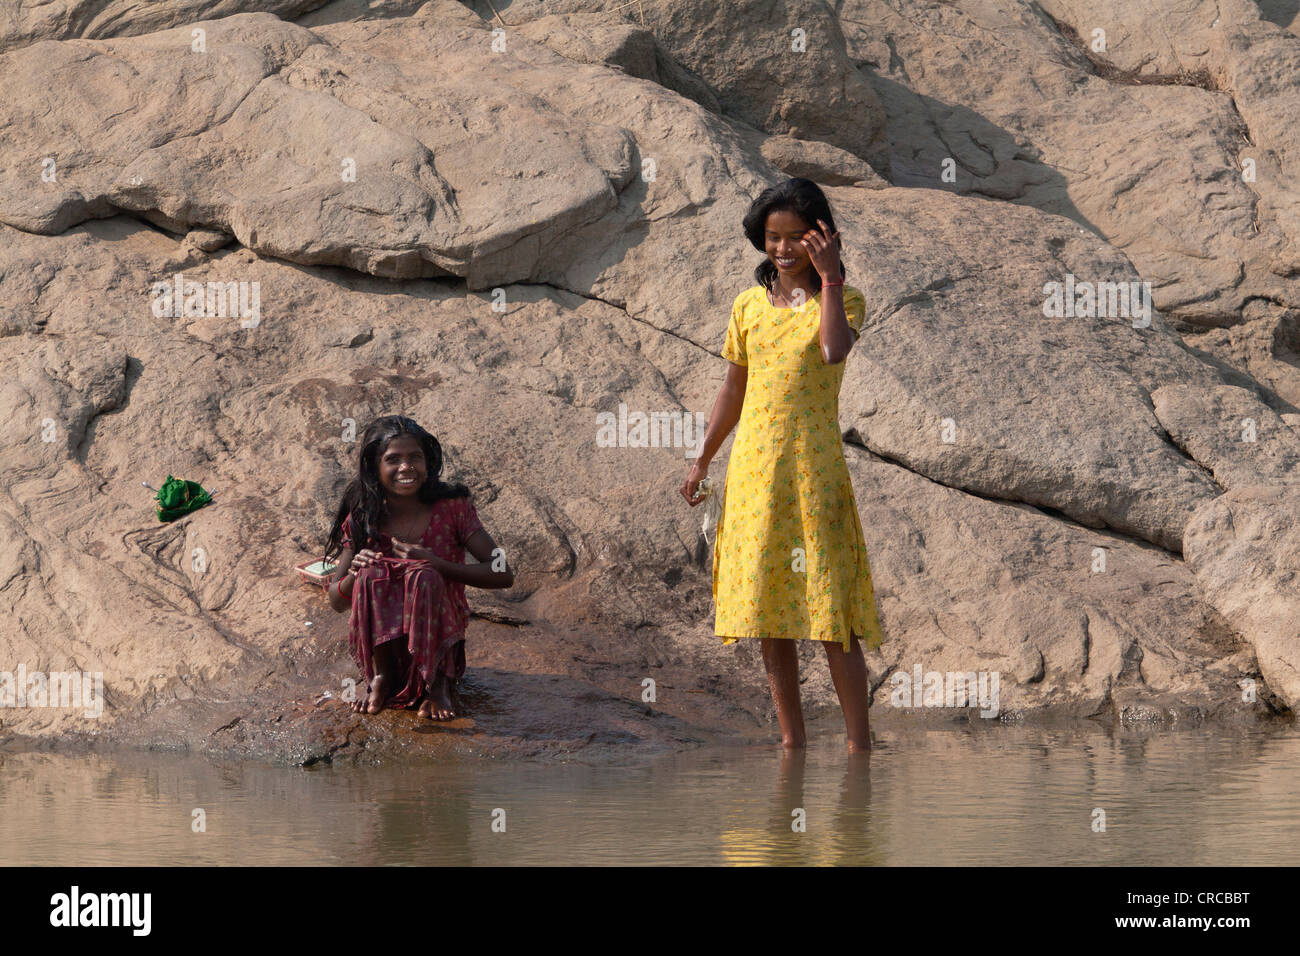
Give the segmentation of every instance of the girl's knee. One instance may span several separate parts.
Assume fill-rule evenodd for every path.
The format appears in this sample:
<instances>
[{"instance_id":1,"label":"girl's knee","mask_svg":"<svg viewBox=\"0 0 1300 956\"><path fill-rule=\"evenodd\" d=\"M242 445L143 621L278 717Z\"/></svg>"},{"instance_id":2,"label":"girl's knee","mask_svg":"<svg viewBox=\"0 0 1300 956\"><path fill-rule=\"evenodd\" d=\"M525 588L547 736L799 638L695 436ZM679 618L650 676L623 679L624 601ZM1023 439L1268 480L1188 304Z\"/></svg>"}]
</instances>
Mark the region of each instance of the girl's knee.
<instances>
[{"instance_id":1,"label":"girl's knee","mask_svg":"<svg viewBox=\"0 0 1300 956\"><path fill-rule=\"evenodd\" d=\"M860 654L860 644L856 634L851 634L847 646L837 641L823 641L826 657L836 659Z\"/></svg>"},{"instance_id":2,"label":"girl's knee","mask_svg":"<svg viewBox=\"0 0 1300 956\"><path fill-rule=\"evenodd\" d=\"M793 640L778 638L760 638L764 661L771 662L784 662L798 658Z\"/></svg>"},{"instance_id":3,"label":"girl's knee","mask_svg":"<svg viewBox=\"0 0 1300 956\"><path fill-rule=\"evenodd\" d=\"M411 587L426 589L433 591L441 591L445 583L443 575L431 566L419 566L407 572Z\"/></svg>"}]
</instances>

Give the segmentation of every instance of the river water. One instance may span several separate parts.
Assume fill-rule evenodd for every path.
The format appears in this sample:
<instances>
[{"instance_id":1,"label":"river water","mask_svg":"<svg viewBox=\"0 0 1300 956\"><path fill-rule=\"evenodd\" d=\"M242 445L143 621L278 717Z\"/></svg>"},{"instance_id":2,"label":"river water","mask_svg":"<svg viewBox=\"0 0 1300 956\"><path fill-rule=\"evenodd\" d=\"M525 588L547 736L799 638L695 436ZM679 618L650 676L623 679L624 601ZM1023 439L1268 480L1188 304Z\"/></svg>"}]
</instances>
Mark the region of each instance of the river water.
<instances>
[{"instance_id":1,"label":"river water","mask_svg":"<svg viewBox=\"0 0 1300 956\"><path fill-rule=\"evenodd\" d=\"M1090 730L997 725L987 728L877 732L870 760L846 756L841 738L821 738L800 758L784 758L772 744L717 747L621 765L460 758L436 763L290 768L144 752L86 755L11 753L0 755L0 865L314 864L728 864L1293 865L1300 862L1300 734L1290 727L1263 729Z\"/></svg>"}]
</instances>

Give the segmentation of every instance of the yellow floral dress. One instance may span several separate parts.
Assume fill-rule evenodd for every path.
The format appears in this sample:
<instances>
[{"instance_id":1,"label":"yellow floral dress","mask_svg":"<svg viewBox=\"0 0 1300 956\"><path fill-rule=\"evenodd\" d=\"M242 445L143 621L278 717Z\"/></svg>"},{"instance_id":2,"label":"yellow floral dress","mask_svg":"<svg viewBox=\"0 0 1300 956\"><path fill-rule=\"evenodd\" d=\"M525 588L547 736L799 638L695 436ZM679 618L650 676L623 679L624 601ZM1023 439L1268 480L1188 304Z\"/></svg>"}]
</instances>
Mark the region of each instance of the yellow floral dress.
<instances>
[{"instance_id":1,"label":"yellow floral dress","mask_svg":"<svg viewBox=\"0 0 1300 956\"><path fill-rule=\"evenodd\" d=\"M722 355L730 362L748 367L746 394L728 465L722 507L717 526L713 570L716 634L729 644L742 637L801 638L838 642L848 651L851 633L864 639L864 650L879 647L882 638L866 549L848 470L843 456L838 417L838 398L845 365L824 363L820 343L820 292L799 309L774 308L763 285L743 291L734 301ZM865 315L865 298L856 288L843 287L846 319L857 337Z\"/></svg>"}]
</instances>

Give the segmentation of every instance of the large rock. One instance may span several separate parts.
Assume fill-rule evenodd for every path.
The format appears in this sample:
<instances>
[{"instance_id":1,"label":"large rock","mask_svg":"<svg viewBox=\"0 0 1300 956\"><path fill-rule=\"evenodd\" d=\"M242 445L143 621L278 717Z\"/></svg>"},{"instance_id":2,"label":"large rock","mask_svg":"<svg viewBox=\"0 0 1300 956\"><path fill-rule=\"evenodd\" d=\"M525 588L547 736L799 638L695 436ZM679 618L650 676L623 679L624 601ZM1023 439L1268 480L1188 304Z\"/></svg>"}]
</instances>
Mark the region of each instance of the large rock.
<instances>
[{"instance_id":1,"label":"large rock","mask_svg":"<svg viewBox=\"0 0 1300 956\"><path fill-rule=\"evenodd\" d=\"M51 3L27 3L18 0L0 6L0 53L40 41L73 38L100 38L137 35L255 10L289 18L300 16L325 4L328 0L168 0L164 3L142 3L137 0L61 0Z\"/></svg>"},{"instance_id":2,"label":"large rock","mask_svg":"<svg viewBox=\"0 0 1300 956\"><path fill-rule=\"evenodd\" d=\"M402 21L409 59L344 54L309 31L267 15L246 14L206 24L208 53L192 53L184 28L123 40L29 48L7 55L0 66L0 82L20 89L0 127L0 144L14 145L12 164L2 177L14 197L0 212L3 221L30 231L56 233L85 218L126 208L174 228L219 227L257 250L307 264L338 264L390 278L452 273L490 284L531 276L558 235L607 212L634 172L632 142L618 127L596 126L545 109L506 80L508 72L532 73L537 86L555 81L520 59L492 74L502 79L490 89L455 60L490 57L491 32L472 14L450 0L428 6L429 16ZM37 109L44 69L60 70L61 81L110 88L115 101L113 137L94 136L108 115L81 109L58 121ZM42 183L39 153L55 158L58 183ZM126 86L114 77L125 61L138 76ZM564 177L549 176L543 157L565 169ZM489 262L476 274L470 251ZM379 54L386 35L366 44Z\"/></svg>"},{"instance_id":3,"label":"large rock","mask_svg":"<svg viewBox=\"0 0 1300 956\"><path fill-rule=\"evenodd\" d=\"M1246 264L1249 279L1263 282L1262 267L1283 280L1300 274L1300 194L1292 175L1300 156L1300 136L1295 127L1300 114L1300 91L1292 81L1300 69L1300 39L1264 18L1256 0L1200 0L1192 5L1179 0L1163 0L1141 9L1113 0L1099 4L1077 0L1051 0L1044 7L1068 31L1083 33L1082 27L1104 23L1121 36L1098 53L1086 42L1082 47L1104 77L1116 71L1127 81L1171 83L1208 89L1229 102L1237 116L1235 126L1244 140L1236 144L1234 170L1255 195L1251 227L1263 242L1251 245ZM1298 304L1287 283L1273 302L1294 307Z\"/></svg>"},{"instance_id":4,"label":"large rock","mask_svg":"<svg viewBox=\"0 0 1300 956\"><path fill-rule=\"evenodd\" d=\"M1300 430L1300 312L1290 311L1280 314L1260 314L1264 311L1248 307L1243 312L1243 321L1232 327L1184 333L1184 340L1198 356L1208 363L1243 371L1255 383L1263 399L1291 428Z\"/></svg>"},{"instance_id":5,"label":"large rock","mask_svg":"<svg viewBox=\"0 0 1300 956\"><path fill-rule=\"evenodd\" d=\"M1176 444L1214 475L1215 483L1228 490L1250 485L1300 483L1300 436L1248 390L1231 386L1207 388L1179 384L1161 387L1151 394L1156 416Z\"/></svg>"},{"instance_id":6,"label":"large rock","mask_svg":"<svg viewBox=\"0 0 1300 956\"><path fill-rule=\"evenodd\" d=\"M1144 543L1062 521L1032 507L987 500L938 485L849 445L846 449L872 566L872 572L886 635L907 635L904 641L887 640L880 650L886 666L873 676L875 706L887 713L897 704L895 674L938 673L998 672L1002 718L1044 710L1077 716L1100 715L1136 720L1204 715L1247 718L1264 706L1245 707L1236 689L1239 681L1257 673L1251 653L1199 593L1198 584L1182 561Z\"/></svg>"},{"instance_id":7,"label":"large rock","mask_svg":"<svg viewBox=\"0 0 1300 956\"><path fill-rule=\"evenodd\" d=\"M1300 491L1293 485L1249 485L1233 489L1198 510L1187 528L1187 559L1208 598L1234 628L1248 637L1255 650L1259 668L1267 687L1292 711L1300 707Z\"/></svg>"},{"instance_id":8,"label":"large rock","mask_svg":"<svg viewBox=\"0 0 1300 956\"><path fill-rule=\"evenodd\" d=\"M833 190L840 228L852 245L849 281L867 288L868 311L857 360L847 367L841 400L842 422L858 431L869 449L938 481L976 493L1054 508L1089 526L1113 528L1180 552L1182 528L1195 506L1219 493L1210 476L1168 442L1151 410L1150 391L1181 381L1211 387L1222 383L1221 373L1196 359L1156 313L1149 328L1134 328L1134 318L1046 317L1044 287L1071 274L1094 281L1138 282L1126 260L1069 222L1019 207L998 206L996 226L989 220L990 203L928 190Z\"/></svg>"},{"instance_id":9,"label":"large rock","mask_svg":"<svg viewBox=\"0 0 1300 956\"><path fill-rule=\"evenodd\" d=\"M1269 393L1244 372L1185 345L1158 311L1137 329L1129 318L1045 316L1050 282L1139 279L1125 255L1070 220L1024 205L883 184L854 150L758 129L636 75L637 30L583 21L591 36L623 37L586 62L548 29L510 20L503 53L491 53L493 22L441 0L413 14L348 23L332 3L311 29L257 13L206 22L207 57L166 56L190 36L185 27L128 39L46 42L1 55L4 215L30 231L0 225L1 524L15 545L0 571L0 661L102 670L110 698L100 735L152 744L180 742L309 762L358 745L402 749L408 714L369 723L316 696L356 676L344 650L346 623L291 571L317 555L356 451L348 426L393 411L415 416L443 441L449 476L469 484L485 522L520 572L510 593L472 592L471 696L486 718L471 745L498 753L568 752L590 745L686 746L717 730L753 730L773 719L755 645L726 648L713 636L707 549L678 490L686 448L599 444L598 414L707 411L726 372L719 355L729 306L759 260L739 229L753 196L794 169L824 181L844 237L849 281L867 295L868 321L847 365L840 413L850 456L887 637L870 663L881 719L913 719L889 707L891 675L910 669L1001 671L1006 712L1136 717L1264 714L1240 700L1237 682L1258 676L1250 627L1273 635L1275 622L1202 597L1179 556L1188 517L1216 504L1219 472L1280 479L1286 458L1254 461L1215 441L1215 409L1253 414L1271 448L1285 446ZM160 309L156 291L180 275L193 282L258 284L258 318ZM216 489L215 503L169 526L156 522L148 489L170 473ZM0 713L6 732L49 737L88 729L77 716L32 710ZM39 81L57 67L97 91L96 105L38 98ZM834 694L820 662L804 684L810 715L832 716ZM657 707L639 704L644 677L660 683ZM359 158L355 183L335 175L344 156ZM41 157L57 155L55 182L40 182Z\"/></svg>"},{"instance_id":10,"label":"large rock","mask_svg":"<svg viewBox=\"0 0 1300 956\"><path fill-rule=\"evenodd\" d=\"M828 5L814 0L792 0L778 5L762 0L734 0L726 4L697 3L692 0L657 0L633 6L622 0L504 0L500 3L470 0L466 3L486 20L502 17L507 31L550 16L600 11L647 28L675 61L703 79L714 91L725 115L773 134L787 134L799 139L824 141L859 156L884 176L888 174L889 152L884 133L884 113L872 87L856 70L846 51L842 21Z\"/></svg>"},{"instance_id":11,"label":"large rock","mask_svg":"<svg viewBox=\"0 0 1300 956\"><path fill-rule=\"evenodd\" d=\"M875 0L850 0L841 7L850 53L872 82L887 114L893 181L1008 200L1070 217L1122 250L1151 284L1157 307L1186 326L1231 325L1251 301L1296 306L1291 278L1299 267L1295 169L1298 92L1292 80L1300 53L1300 39L1265 21L1250 2L1077 3L1064 0L1038 5L1021 0L971 0L958 5L930 0L902 5ZM1106 52L1093 52L1094 27L1107 30ZM1254 181L1242 177L1246 158L1255 162Z\"/></svg>"},{"instance_id":12,"label":"large rock","mask_svg":"<svg viewBox=\"0 0 1300 956\"><path fill-rule=\"evenodd\" d=\"M713 90L697 76L679 65L657 42L652 32L604 12L545 16L516 28L519 34L547 46L566 58L582 63L603 64L621 69L629 75L652 81L695 101L712 112L721 112L722 106Z\"/></svg>"}]
</instances>

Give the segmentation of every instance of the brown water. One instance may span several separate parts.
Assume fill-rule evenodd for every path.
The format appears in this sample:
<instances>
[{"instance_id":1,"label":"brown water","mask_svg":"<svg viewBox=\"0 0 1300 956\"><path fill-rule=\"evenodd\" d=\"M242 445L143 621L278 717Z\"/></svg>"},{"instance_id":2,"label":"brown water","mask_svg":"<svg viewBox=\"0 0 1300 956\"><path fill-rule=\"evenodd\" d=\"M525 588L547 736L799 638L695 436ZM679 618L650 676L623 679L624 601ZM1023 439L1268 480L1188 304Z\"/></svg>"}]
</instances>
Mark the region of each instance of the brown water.
<instances>
[{"instance_id":1,"label":"brown water","mask_svg":"<svg viewBox=\"0 0 1300 956\"><path fill-rule=\"evenodd\" d=\"M999 725L986 729L876 734L877 747L869 761L849 760L835 739L823 739L801 760L785 760L771 745L708 749L627 766L461 759L434 764L296 769L145 753L84 756L26 753L0 755L0 865L199 864L851 864L1186 865L1295 864L1300 861L1300 735L1293 729L1255 731L1191 729L1159 732L1054 730ZM193 832L196 808L205 811L206 832ZM1106 832L1093 831L1096 808L1105 811ZM504 811L504 833L492 829L496 810ZM795 832L800 809L807 829Z\"/></svg>"}]
</instances>

